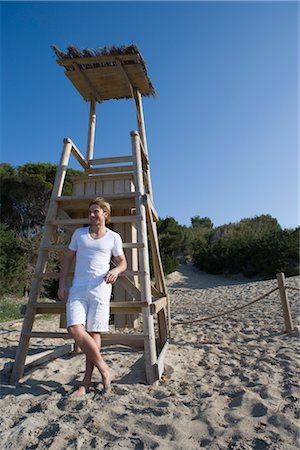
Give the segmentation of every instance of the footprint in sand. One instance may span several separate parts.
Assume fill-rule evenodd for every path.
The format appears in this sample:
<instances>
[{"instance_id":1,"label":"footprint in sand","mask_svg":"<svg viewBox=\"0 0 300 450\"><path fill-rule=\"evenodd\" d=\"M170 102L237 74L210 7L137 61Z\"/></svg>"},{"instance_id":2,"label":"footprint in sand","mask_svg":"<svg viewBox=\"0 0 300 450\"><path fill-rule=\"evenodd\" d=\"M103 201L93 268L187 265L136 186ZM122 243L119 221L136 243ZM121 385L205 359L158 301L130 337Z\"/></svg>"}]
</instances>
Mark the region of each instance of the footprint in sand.
<instances>
[{"instance_id":1,"label":"footprint in sand","mask_svg":"<svg viewBox=\"0 0 300 450\"><path fill-rule=\"evenodd\" d=\"M267 415L268 409L264 404L258 402L253 405L251 412L252 417L261 417Z\"/></svg>"}]
</instances>

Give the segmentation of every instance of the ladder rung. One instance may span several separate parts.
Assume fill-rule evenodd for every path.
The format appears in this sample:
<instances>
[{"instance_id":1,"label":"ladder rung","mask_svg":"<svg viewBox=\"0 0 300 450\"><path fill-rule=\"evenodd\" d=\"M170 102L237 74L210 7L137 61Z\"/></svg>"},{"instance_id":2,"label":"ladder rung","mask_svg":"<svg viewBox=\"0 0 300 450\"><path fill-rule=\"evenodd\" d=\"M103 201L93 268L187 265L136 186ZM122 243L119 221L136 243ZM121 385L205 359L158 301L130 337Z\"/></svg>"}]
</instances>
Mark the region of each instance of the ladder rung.
<instances>
[{"instance_id":1,"label":"ladder rung","mask_svg":"<svg viewBox=\"0 0 300 450\"><path fill-rule=\"evenodd\" d=\"M28 336L34 338L53 338L68 339L72 339L68 333L66 332L46 332L34 331L36 332L31 331L33 332L28 332L22 333L22 336Z\"/></svg>"},{"instance_id":2,"label":"ladder rung","mask_svg":"<svg viewBox=\"0 0 300 450\"><path fill-rule=\"evenodd\" d=\"M97 168L90 168L88 172L92 174L105 174L124 173L132 173L133 171L133 165L125 165L123 166L116 166Z\"/></svg>"},{"instance_id":3,"label":"ladder rung","mask_svg":"<svg viewBox=\"0 0 300 450\"><path fill-rule=\"evenodd\" d=\"M67 225L81 225L88 224L89 222L89 218L77 218L73 219L58 219L45 221L47 225L56 225L60 226ZM142 216L138 215L133 215L131 216L115 216L110 218L110 223L136 223L141 221L142 220Z\"/></svg>"},{"instance_id":4,"label":"ladder rung","mask_svg":"<svg viewBox=\"0 0 300 450\"><path fill-rule=\"evenodd\" d=\"M66 312L66 303L57 301L58 302L37 302L32 304L24 305L30 309L34 309L36 314L62 314ZM132 312L137 311L135 312L140 312L142 308L148 306L147 302L137 302L139 301L134 302L128 301L114 301L110 303L110 307L112 311L116 310L116 309L120 310L124 309L125 310L132 310Z\"/></svg>"},{"instance_id":5,"label":"ladder rung","mask_svg":"<svg viewBox=\"0 0 300 450\"><path fill-rule=\"evenodd\" d=\"M114 345L118 344L132 347L143 348L144 346L144 338L143 334L136 334L114 333L101 333L101 337L102 345L105 346L110 345ZM67 332L30 332L26 333L22 333L22 336L26 337L37 338L41 338L72 339Z\"/></svg>"},{"instance_id":6,"label":"ladder rung","mask_svg":"<svg viewBox=\"0 0 300 450\"><path fill-rule=\"evenodd\" d=\"M58 272L46 272L42 274L35 274L34 273L33 278L50 279L57 279L60 277L60 273ZM136 271L127 270L120 274L119 277L128 276L128 277L137 276L146 276L147 272L143 271L136 270ZM72 276L73 274L72 272L68 274L68 277Z\"/></svg>"},{"instance_id":7,"label":"ladder rung","mask_svg":"<svg viewBox=\"0 0 300 450\"><path fill-rule=\"evenodd\" d=\"M93 200L95 197L95 193L94 195L74 196L63 196L55 197L54 200L60 202L70 202L68 201L76 202L83 201L81 200L89 201ZM131 193L128 193L102 194L98 196L102 196L107 200L114 200L123 199L134 198L138 196L138 193L134 192L129 192ZM89 177L92 178L88 181L93 181L93 177Z\"/></svg>"},{"instance_id":8,"label":"ladder rung","mask_svg":"<svg viewBox=\"0 0 300 450\"><path fill-rule=\"evenodd\" d=\"M123 248L144 248L145 245L142 243L123 243Z\"/></svg>"},{"instance_id":9,"label":"ladder rung","mask_svg":"<svg viewBox=\"0 0 300 450\"><path fill-rule=\"evenodd\" d=\"M68 247L68 245L62 244L50 244L48 245L44 245L40 247L41 250L58 251L65 251ZM133 249L134 248L143 248L145 244L141 243L123 243L123 248Z\"/></svg>"},{"instance_id":10,"label":"ladder rung","mask_svg":"<svg viewBox=\"0 0 300 450\"><path fill-rule=\"evenodd\" d=\"M149 306L147 302L143 302L135 301L137 302L125 301L111 301L110 304L111 309L118 308L141 308Z\"/></svg>"},{"instance_id":11,"label":"ladder rung","mask_svg":"<svg viewBox=\"0 0 300 450\"><path fill-rule=\"evenodd\" d=\"M147 272L145 271L138 271L140 270L133 271L127 270L123 272L119 275L119 277L126 276L135 276L137 275L142 276L146 276Z\"/></svg>"},{"instance_id":12,"label":"ladder rung","mask_svg":"<svg viewBox=\"0 0 300 450\"><path fill-rule=\"evenodd\" d=\"M132 155L130 155L126 156L115 157L101 158L88 160L88 163L91 165L101 165L128 162L132 162L133 160Z\"/></svg>"}]
</instances>

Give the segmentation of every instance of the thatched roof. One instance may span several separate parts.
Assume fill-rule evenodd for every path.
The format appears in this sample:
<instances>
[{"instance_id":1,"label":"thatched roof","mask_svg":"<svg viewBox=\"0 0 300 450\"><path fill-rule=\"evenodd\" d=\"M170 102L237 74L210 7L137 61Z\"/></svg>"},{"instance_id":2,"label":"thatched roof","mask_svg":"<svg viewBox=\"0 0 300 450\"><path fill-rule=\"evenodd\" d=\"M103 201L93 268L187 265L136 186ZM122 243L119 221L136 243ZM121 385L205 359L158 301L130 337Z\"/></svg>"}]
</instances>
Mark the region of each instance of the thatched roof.
<instances>
[{"instance_id":1,"label":"thatched roof","mask_svg":"<svg viewBox=\"0 0 300 450\"><path fill-rule=\"evenodd\" d=\"M86 101L90 101L93 97L99 102L106 100L113 99L132 98L130 86L138 89L143 96L155 96L155 90L148 75L145 62L136 45L125 46L121 47L112 47L93 50L85 49L81 51L75 47L71 46L67 48L68 52L64 53L54 45L50 46L54 51L57 57L57 63L65 68L65 73L75 87Z\"/></svg>"}]
</instances>

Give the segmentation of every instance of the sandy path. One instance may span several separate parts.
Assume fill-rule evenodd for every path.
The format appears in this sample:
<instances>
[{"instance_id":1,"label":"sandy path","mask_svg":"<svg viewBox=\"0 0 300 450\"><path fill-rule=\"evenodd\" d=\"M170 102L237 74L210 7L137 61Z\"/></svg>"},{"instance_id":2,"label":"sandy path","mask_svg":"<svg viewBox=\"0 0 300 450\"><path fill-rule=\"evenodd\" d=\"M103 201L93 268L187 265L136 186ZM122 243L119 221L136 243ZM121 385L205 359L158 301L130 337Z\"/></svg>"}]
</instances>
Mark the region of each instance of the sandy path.
<instances>
[{"instance_id":1,"label":"sandy path","mask_svg":"<svg viewBox=\"0 0 300 450\"><path fill-rule=\"evenodd\" d=\"M0 449L7 449L125 449L197 450L201 448L212 449L272 449L293 450L297 448L297 436L299 436L298 406L299 390L297 373L299 348L298 328L291 334L283 333L283 321L278 294L275 292L262 301L234 315L200 323L173 326L172 338L166 358L165 372L159 386L146 386L142 353L121 346L104 349L103 353L108 363L113 366L116 376L110 396L104 396L95 374L95 391L79 399L71 400L68 394L83 374L84 355L68 355L44 365L27 375L16 387L8 383L8 371L18 339L20 323L2 325L0 333L2 351L1 426ZM218 277L196 272L188 265L166 278L172 303L172 322L184 320L188 322L253 300L276 285L274 280L245 282L248 280L226 277ZM298 327L299 291L291 290L289 294L294 322ZM39 329L55 327L56 323L42 320L38 324ZM287 279L289 285L299 288L300 276ZM36 350L46 344L35 340Z\"/></svg>"}]
</instances>

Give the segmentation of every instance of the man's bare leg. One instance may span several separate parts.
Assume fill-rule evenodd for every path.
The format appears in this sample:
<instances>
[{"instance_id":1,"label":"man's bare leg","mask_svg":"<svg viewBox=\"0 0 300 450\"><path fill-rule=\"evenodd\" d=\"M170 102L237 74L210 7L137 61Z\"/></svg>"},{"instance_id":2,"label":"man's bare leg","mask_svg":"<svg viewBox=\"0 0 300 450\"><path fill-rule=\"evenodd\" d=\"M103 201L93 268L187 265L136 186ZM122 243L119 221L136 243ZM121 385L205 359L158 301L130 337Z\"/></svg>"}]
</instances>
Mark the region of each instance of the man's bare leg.
<instances>
[{"instance_id":1,"label":"man's bare leg","mask_svg":"<svg viewBox=\"0 0 300 450\"><path fill-rule=\"evenodd\" d=\"M87 360L89 363L89 365L87 364L89 370L88 377L91 377L90 373L92 366L96 366L99 371L101 375L104 388L105 391L109 391L110 387L110 370L100 354L98 344L101 338L99 334L99 341L96 342L92 336L86 331L83 325L73 325L68 328L68 332L86 355Z\"/></svg>"}]
</instances>

